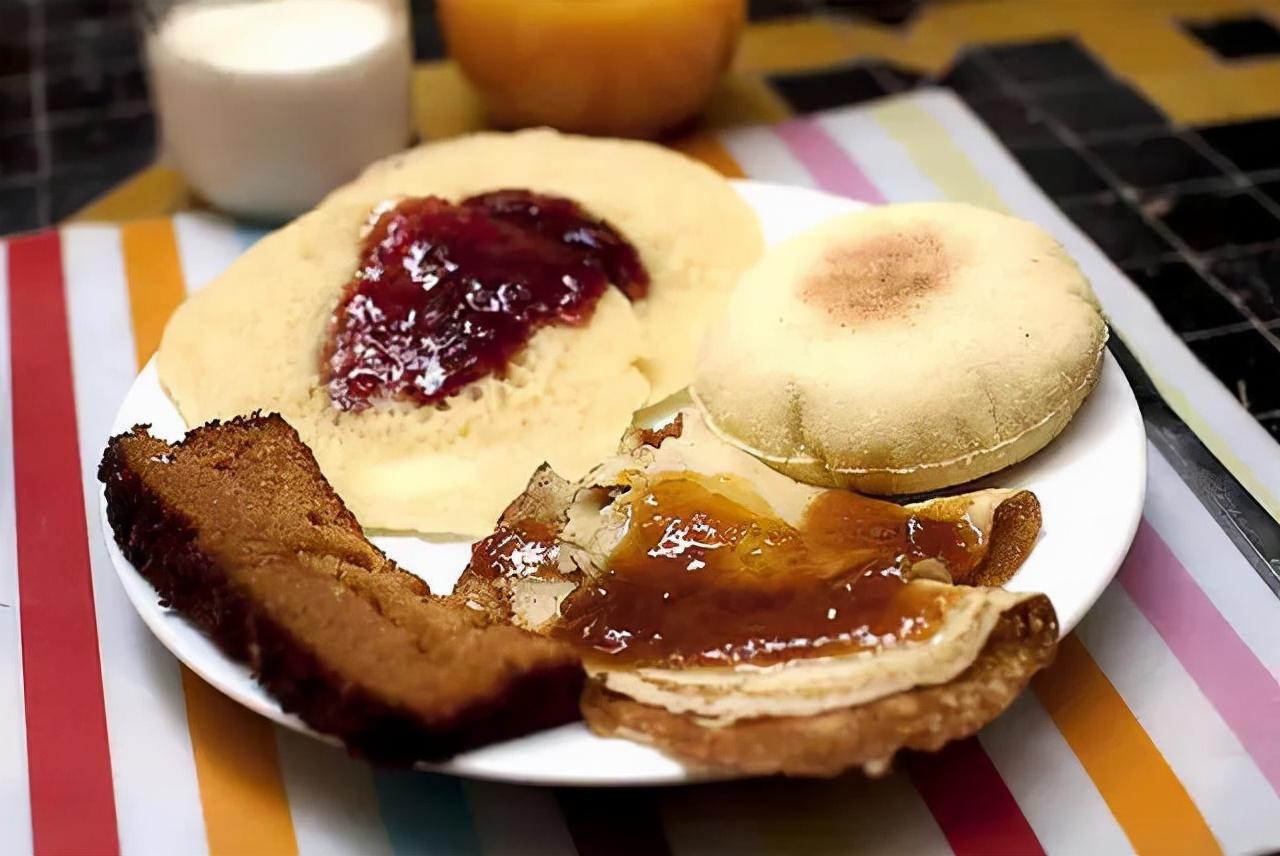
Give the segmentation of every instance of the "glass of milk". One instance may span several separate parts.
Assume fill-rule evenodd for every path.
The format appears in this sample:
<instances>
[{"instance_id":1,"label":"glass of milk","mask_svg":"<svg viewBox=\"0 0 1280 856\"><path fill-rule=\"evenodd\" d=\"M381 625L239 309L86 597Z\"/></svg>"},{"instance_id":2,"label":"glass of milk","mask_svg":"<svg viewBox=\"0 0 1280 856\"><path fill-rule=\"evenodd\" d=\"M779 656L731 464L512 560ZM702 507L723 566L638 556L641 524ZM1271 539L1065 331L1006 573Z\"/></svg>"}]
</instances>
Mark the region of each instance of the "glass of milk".
<instances>
[{"instance_id":1,"label":"glass of milk","mask_svg":"<svg viewBox=\"0 0 1280 856\"><path fill-rule=\"evenodd\" d=\"M411 140L410 97L412 61L406 0L148 0L143 4L151 85L165 154L185 174L192 187L216 207L249 219L282 221L311 208L331 189L354 177L367 163L404 148Z\"/></svg>"}]
</instances>

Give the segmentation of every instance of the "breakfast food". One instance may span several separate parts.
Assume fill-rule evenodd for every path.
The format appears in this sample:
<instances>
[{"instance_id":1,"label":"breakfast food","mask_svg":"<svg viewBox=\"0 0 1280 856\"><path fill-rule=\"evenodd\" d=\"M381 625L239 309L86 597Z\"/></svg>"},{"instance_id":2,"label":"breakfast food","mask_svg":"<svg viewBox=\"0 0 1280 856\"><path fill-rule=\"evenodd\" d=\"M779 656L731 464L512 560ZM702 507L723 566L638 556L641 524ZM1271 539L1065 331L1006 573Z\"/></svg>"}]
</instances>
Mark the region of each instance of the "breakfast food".
<instances>
[{"instance_id":1,"label":"breakfast food","mask_svg":"<svg viewBox=\"0 0 1280 856\"><path fill-rule=\"evenodd\" d=\"M576 478L609 453L635 410L688 384L702 327L724 305L739 273L759 255L762 239L753 213L721 177L689 159L649 144L576 138L543 130L483 135L427 145L381 162L297 221L265 238L174 313L157 356L160 380L189 426L267 408L281 413L311 447L329 479L366 526L380 529L483 534L533 469L545 461Z\"/></svg>"},{"instance_id":2,"label":"breakfast food","mask_svg":"<svg viewBox=\"0 0 1280 856\"><path fill-rule=\"evenodd\" d=\"M872 208L836 219L776 247L744 275L724 315L711 325L691 391L714 431L790 476L813 484L847 487L874 494L917 493L963 483L1023 460L1050 442L1067 424L1097 382L1107 334L1099 306L1083 274L1050 235L1028 222L960 203L923 203Z\"/></svg>"},{"instance_id":3,"label":"breakfast food","mask_svg":"<svg viewBox=\"0 0 1280 856\"><path fill-rule=\"evenodd\" d=\"M313 728L339 737L353 750L377 760L400 762L441 758L468 748L577 719L582 670L572 647L488 619L482 613L431 593L419 579L400 569L364 538L359 524L325 480L307 448L285 421L274 415L203 426L172 446L138 428L110 440L98 473L105 486L108 520L123 553L169 605L210 635L227 654L248 664L285 710L298 714Z\"/></svg>"},{"instance_id":4,"label":"breakfast food","mask_svg":"<svg viewBox=\"0 0 1280 856\"><path fill-rule=\"evenodd\" d=\"M586 721L598 732L650 743L688 762L756 774L829 775L854 766L881 773L899 748L937 749L948 740L971 734L1005 708L1055 650L1058 624L1047 598L986 586L1007 579L1028 555L1040 531L1039 505L1029 492L990 490L904 506L796 482L714 436L692 409L662 431L633 431L621 452L575 484L543 467L504 514L494 534L479 543L453 596L493 616L577 647L591 678L582 701Z\"/></svg>"}]
</instances>

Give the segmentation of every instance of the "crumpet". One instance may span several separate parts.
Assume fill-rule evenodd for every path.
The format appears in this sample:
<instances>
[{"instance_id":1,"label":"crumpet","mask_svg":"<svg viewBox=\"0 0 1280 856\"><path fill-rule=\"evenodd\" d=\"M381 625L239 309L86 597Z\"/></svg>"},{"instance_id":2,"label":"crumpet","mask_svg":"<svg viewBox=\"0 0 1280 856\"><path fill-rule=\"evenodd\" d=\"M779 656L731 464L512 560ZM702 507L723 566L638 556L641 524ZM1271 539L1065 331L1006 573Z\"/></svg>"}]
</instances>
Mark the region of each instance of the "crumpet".
<instances>
[{"instance_id":1,"label":"crumpet","mask_svg":"<svg viewBox=\"0 0 1280 856\"><path fill-rule=\"evenodd\" d=\"M803 481L879 494L917 493L963 483L1014 464L1042 448L1064 428L1097 382L1108 329L1086 278L1053 238L1032 223L962 203L920 203L873 208L835 219L775 247L743 277L724 316L711 326L691 390L715 432L781 471Z\"/></svg>"}]
</instances>

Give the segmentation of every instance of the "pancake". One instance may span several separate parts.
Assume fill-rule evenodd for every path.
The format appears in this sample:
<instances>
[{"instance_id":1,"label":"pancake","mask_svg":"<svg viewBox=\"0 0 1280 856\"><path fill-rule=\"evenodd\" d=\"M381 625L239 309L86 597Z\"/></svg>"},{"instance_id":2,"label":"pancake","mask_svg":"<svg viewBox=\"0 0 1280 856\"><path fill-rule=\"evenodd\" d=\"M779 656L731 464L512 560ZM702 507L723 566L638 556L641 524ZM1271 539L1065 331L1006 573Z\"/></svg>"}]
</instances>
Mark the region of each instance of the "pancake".
<instances>
[{"instance_id":1,"label":"pancake","mask_svg":"<svg viewBox=\"0 0 1280 856\"><path fill-rule=\"evenodd\" d=\"M936 749L948 740L970 735L1007 706L1035 672L1051 661L1058 631L1052 607L1043 595L1015 593L984 585L1009 579L1031 551L1040 530L1039 506L1030 493L995 489L901 506L795 482L717 438L690 409L668 431L631 433L620 453L574 484L543 467L503 516L495 533L478 544L453 597L489 616L579 647L590 679L582 704L586 721L598 733L650 743L688 762L756 774L830 775L854 766L879 774L900 747ZM692 505L673 504L663 485L707 486ZM961 551L947 541L959 537L968 545ZM855 510L832 517L831 507Z\"/></svg>"},{"instance_id":2,"label":"pancake","mask_svg":"<svg viewBox=\"0 0 1280 856\"><path fill-rule=\"evenodd\" d=\"M874 494L916 494L963 483L1019 462L1049 443L1067 424L1097 382L1107 331L1097 300L1084 276L1053 238L1034 224L965 204L923 203L880 207L837 218L776 247L745 274L724 315L709 330L691 391L715 432L783 472L812 484L847 487Z\"/></svg>"},{"instance_id":3,"label":"pancake","mask_svg":"<svg viewBox=\"0 0 1280 856\"><path fill-rule=\"evenodd\" d=\"M371 167L360 179L334 193L314 211L261 240L223 274L180 307L165 330L158 357L159 379L189 426L263 410L278 411L313 450L324 472L365 526L375 529L483 535L532 470L544 461L577 478L612 451L635 410L689 382L697 339L708 316L721 308L739 271L758 256L761 239L754 215L718 174L682 156L648 144L567 137L546 130L510 134L486 134L420 147ZM586 323L538 328L503 372L483 376L432 407L396 400L354 411L333 406L321 375L330 320L357 268L362 237L373 208L392 199L435 194L451 200L509 186L566 196L609 222L638 249L650 279L648 296L633 304L615 288L606 288Z\"/></svg>"}]
</instances>

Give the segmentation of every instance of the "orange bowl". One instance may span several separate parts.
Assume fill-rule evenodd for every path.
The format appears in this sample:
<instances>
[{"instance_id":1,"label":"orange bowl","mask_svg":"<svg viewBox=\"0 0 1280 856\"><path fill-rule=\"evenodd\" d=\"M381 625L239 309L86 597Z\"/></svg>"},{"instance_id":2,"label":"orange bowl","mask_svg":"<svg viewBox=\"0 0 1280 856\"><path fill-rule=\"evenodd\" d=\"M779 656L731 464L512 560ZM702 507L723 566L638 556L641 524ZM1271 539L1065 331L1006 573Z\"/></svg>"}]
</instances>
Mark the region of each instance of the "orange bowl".
<instances>
[{"instance_id":1,"label":"orange bowl","mask_svg":"<svg viewBox=\"0 0 1280 856\"><path fill-rule=\"evenodd\" d=\"M649 138L690 120L702 108L732 58L745 16L745 0L438 0L438 15L449 52L486 100L493 121L504 128L546 124L565 131Z\"/></svg>"}]
</instances>

